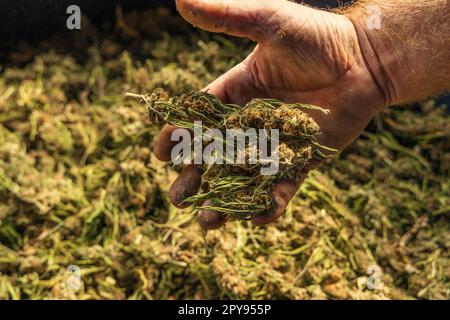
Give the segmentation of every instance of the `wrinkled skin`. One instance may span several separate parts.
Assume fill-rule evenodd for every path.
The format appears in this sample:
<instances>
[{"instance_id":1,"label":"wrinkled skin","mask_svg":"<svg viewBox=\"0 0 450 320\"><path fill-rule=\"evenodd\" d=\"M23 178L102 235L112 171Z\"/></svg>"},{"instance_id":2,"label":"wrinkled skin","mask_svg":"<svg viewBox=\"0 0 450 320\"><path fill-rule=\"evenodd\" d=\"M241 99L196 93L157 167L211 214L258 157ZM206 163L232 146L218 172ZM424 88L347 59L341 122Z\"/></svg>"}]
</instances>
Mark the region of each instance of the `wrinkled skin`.
<instances>
[{"instance_id":1,"label":"wrinkled skin","mask_svg":"<svg viewBox=\"0 0 450 320\"><path fill-rule=\"evenodd\" d=\"M330 110L329 116L316 112L309 112L321 127L322 134L318 137L319 143L341 150L355 139L362 131L373 116L389 103L367 67L359 43L354 24L345 16L314 9L291 2L276 0L176 0L177 7L181 15L193 25L212 32L222 32L235 36L248 37L258 43L252 53L243 61L204 88L228 103L244 104L253 98L266 97L274 98L287 102L301 102L315 104ZM307 174L307 170L302 170L296 180L281 181L273 190L275 206L265 213L253 216L253 224L263 225L274 221L281 216L290 200ZM186 169L177 178L170 191L170 197L175 205L185 208L186 204L179 205L182 198L197 192L197 188L201 174L200 170ZM154 153L160 160L169 161L173 143L169 139L174 126L165 126L155 141ZM219 228L225 221L210 213L200 213L199 223L206 229ZM312 163L309 168L317 167L317 163Z\"/></svg>"}]
</instances>

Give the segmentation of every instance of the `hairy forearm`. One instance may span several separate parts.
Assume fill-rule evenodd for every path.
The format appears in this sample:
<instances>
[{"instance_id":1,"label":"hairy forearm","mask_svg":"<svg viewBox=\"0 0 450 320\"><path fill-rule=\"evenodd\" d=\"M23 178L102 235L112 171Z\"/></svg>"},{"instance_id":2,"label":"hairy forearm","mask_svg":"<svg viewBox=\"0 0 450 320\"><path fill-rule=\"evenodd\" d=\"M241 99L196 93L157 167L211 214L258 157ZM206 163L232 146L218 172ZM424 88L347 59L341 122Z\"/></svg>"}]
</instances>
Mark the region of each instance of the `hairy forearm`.
<instances>
[{"instance_id":1,"label":"hairy forearm","mask_svg":"<svg viewBox=\"0 0 450 320\"><path fill-rule=\"evenodd\" d=\"M399 104L421 99L450 90L450 0L361 0L351 7L345 13L353 22L357 32L362 52L368 66L386 98L386 104Z\"/></svg>"}]
</instances>

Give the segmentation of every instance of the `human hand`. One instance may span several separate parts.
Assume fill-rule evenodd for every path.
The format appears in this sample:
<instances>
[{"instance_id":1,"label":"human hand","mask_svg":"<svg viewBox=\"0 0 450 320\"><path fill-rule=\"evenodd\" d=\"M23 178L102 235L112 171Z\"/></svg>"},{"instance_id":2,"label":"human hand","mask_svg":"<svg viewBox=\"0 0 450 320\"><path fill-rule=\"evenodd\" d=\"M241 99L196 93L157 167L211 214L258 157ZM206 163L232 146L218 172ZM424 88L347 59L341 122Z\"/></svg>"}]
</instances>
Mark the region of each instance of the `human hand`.
<instances>
[{"instance_id":1,"label":"human hand","mask_svg":"<svg viewBox=\"0 0 450 320\"><path fill-rule=\"evenodd\" d=\"M330 110L329 116L315 111L309 112L321 128L322 133L318 138L318 143L340 150L354 140L362 131L373 116L389 103L381 87L374 79L366 64L353 23L346 16L314 9L284 0L177 0L177 7L182 16L193 25L212 32L222 32L236 36L247 37L258 43L252 53L244 60L205 88L211 93L216 95L225 102L243 105L253 98L273 98L292 103L297 102L315 104ZM275 206L270 210L254 216L252 221L256 226L272 222L281 216L290 200L307 174L307 170L301 170L296 180L285 180L276 185L273 190ZM200 186L201 170L191 164L185 168L172 185L169 194L171 201L177 206L182 208L189 205L181 201L198 192ZM160 160L169 161L171 149L176 142L169 141L175 126L165 126L155 140L154 153ZM198 218L201 225L207 229L219 228L225 222L219 213L208 210L199 212ZM312 163L308 169L315 167L318 163Z\"/></svg>"}]
</instances>

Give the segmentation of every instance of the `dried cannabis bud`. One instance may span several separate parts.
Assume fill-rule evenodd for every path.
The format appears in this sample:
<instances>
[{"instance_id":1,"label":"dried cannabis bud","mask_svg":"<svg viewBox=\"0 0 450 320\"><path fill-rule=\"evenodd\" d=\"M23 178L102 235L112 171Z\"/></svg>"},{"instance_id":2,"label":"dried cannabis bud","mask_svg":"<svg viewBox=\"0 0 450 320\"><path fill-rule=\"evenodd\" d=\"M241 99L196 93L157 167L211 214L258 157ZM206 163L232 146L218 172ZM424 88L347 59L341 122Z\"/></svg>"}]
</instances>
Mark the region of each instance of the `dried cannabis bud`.
<instances>
[{"instance_id":1,"label":"dried cannabis bud","mask_svg":"<svg viewBox=\"0 0 450 320\"><path fill-rule=\"evenodd\" d=\"M254 99L242 107L232 104L224 104L215 96L206 92L196 92L172 97L162 89L157 89L148 95L126 94L129 96L139 98L147 104L151 123L158 126L165 123L188 129L195 129L194 121L202 121L202 134L212 128L219 129L225 135L227 130L231 130L264 129L267 134L275 129L278 133L277 144L273 151L277 156L277 169L273 174L267 175L261 174L261 167L265 164L260 155L268 150L262 151L259 144L256 151L249 142L245 142L242 149L237 146L233 146L235 153L243 152L244 163L238 163L230 161L229 155L222 155L221 161L211 164L202 163L203 170L202 183L203 192L185 199L186 202L193 203L196 210L204 209L217 211L225 215L225 219L248 219L253 215L260 213L271 208L273 204L272 188L275 183L287 178L294 178L297 172L304 168L312 158L324 158L323 149L333 150L317 144L316 135L320 133L319 125L304 111L310 109L319 110L325 113L328 111L317 106L306 104L288 104L272 99ZM256 155L260 161L256 162L249 161L252 155Z\"/></svg>"}]
</instances>

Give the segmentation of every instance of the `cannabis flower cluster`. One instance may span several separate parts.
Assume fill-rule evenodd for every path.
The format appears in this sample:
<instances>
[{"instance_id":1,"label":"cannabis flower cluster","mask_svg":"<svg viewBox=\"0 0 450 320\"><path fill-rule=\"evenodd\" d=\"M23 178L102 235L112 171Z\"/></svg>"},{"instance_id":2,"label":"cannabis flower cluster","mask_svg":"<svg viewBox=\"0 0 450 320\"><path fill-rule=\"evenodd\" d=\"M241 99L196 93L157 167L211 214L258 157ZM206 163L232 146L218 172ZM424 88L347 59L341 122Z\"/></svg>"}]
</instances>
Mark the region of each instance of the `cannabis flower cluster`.
<instances>
[{"instance_id":1,"label":"cannabis flower cluster","mask_svg":"<svg viewBox=\"0 0 450 320\"><path fill-rule=\"evenodd\" d=\"M201 192L184 200L194 205L195 210L213 210L223 214L225 219L233 219L246 220L271 208L274 204L272 193L273 186L284 179L295 179L296 174L306 166L312 158L325 158L324 149L332 150L317 143L316 138L320 131L319 126L305 111L309 109L319 110L325 113L329 112L317 106L306 104L288 104L272 99L254 99L243 106L222 103L215 95L205 92L195 92L172 97L162 89L156 89L151 94L145 95L127 94L140 99L147 104L151 123L155 125L171 124L186 129L195 130L195 123L202 122L203 144L207 144L211 138L207 133L209 129L217 129L227 135L226 131L241 132L251 129L266 134L268 150L262 150L260 145L255 146L244 139L244 145L234 145L232 158L227 154L217 154L215 163L201 163L203 169ZM261 167L267 164L261 154L275 155L277 170L270 174L261 174ZM245 161L243 163L236 161L240 153ZM225 150L225 141L221 139L222 149ZM277 137L272 136L273 129L277 131ZM259 158L256 162L250 159ZM271 138L276 138L276 144Z\"/></svg>"}]
</instances>

